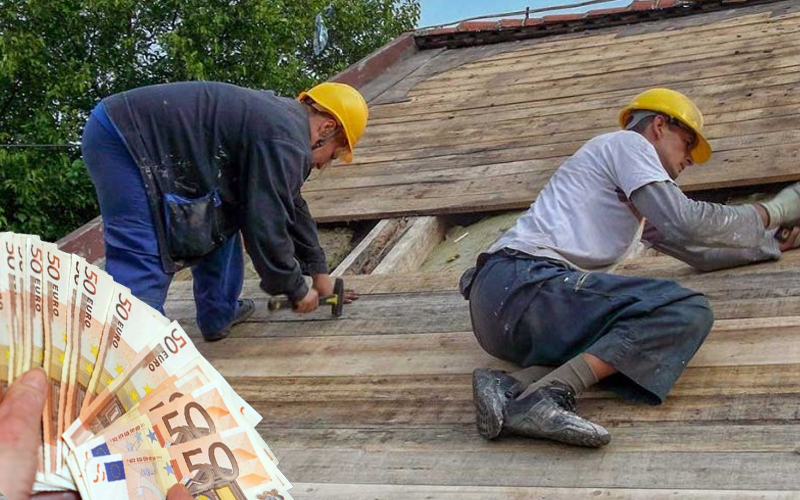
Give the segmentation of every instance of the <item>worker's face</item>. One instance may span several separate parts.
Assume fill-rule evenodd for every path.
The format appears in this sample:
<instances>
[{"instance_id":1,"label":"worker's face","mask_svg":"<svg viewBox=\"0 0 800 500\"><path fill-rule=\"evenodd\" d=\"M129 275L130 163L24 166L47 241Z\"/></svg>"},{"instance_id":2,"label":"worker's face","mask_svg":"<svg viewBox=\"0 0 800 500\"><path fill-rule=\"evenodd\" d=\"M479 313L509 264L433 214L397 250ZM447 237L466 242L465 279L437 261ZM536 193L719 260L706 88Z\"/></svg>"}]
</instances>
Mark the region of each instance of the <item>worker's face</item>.
<instances>
[{"instance_id":1,"label":"worker's face","mask_svg":"<svg viewBox=\"0 0 800 500\"><path fill-rule=\"evenodd\" d=\"M321 170L331 163L331 161L341 156L348 151L346 139L343 129L339 126L335 120L329 118L317 122L316 127L312 127L312 162L314 167Z\"/></svg>"},{"instance_id":2,"label":"worker's face","mask_svg":"<svg viewBox=\"0 0 800 500\"><path fill-rule=\"evenodd\" d=\"M339 132L319 147L312 151L312 160L314 167L321 170L328 166L333 160L338 158L345 154L348 150L346 140L343 132L339 128Z\"/></svg>"},{"instance_id":3,"label":"worker's face","mask_svg":"<svg viewBox=\"0 0 800 500\"><path fill-rule=\"evenodd\" d=\"M654 144L662 164L671 178L675 180L685 168L693 164L691 153L696 141L696 135L686 126L674 120L670 120L662 116L657 116L652 123L655 140Z\"/></svg>"}]
</instances>

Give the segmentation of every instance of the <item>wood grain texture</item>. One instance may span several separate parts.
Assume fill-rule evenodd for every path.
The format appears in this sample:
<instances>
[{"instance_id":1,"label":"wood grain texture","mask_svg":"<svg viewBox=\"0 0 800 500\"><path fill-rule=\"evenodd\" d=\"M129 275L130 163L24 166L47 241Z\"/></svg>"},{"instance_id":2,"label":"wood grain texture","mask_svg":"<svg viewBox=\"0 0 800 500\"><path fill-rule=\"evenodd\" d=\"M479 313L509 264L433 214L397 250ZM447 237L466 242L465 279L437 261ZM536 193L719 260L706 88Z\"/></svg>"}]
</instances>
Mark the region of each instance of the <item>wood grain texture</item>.
<instances>
[{"instance_id":1,"label":"wood grain texture","mask_svg":"<svg viewBox=\"0 0 800 500\"><path fill-rule=\"evenodd\" d=\"M295 497L307 500L349 500L355 498L375 500L656 500L796 500L795 492L777 491L761 491L685 490L603 488L542 488L536 487L432 486L367 484L361 485L313 483L294 483L296 489Z\"/></svg>"},{"instance_id":2,"label":"wood grain texture","mask_svg":"<svg viewBox=\"0 0 800 500\"><path fill-rule=\"evenodd\" d=\"M800 41L800 11L789 1L742 8L730 12L691 16L691 21L668 20L492 46L439 51L397 70L405 75L373 102L370 124L356 151L356 164L333 167L308 181L303 190L317 221L332 221L524 208L534 199L554 170L589 138L616 128L616 114L634 95L650 87L667 86L689 94L706 114L707 134L716 153L707 166L688 170L679 182L686 191L800 180L799 118L800 57L795 49Z\"/></svg>"},{"instance_id":3,"label":"wood grain texture","mask_svg":"<svg viewBox=\"0 0 800 500\"><path fill-rule=\"evenodd\" d=\"M579 396L578 413L610 429L613 442L601 450L578 449L543 441L506 437L492 443L480 439L475 428L470 372L477 367L515 368L483 352L471 332L468 304L457 291L459 271L343 277L362 296L336 320L323 310L304 317L285 311L269 313L256 280L246 280L243 294L256 299L257 309L251 320L234 328L230 338L214 344L203 343L195 326L191 282L177 283L171 288L166 313L183 324L202 352L264 418L258 428L279 459L297 500L796 500L800 494L800 328L800 251L796 250L777 261L703 274L668 256L642 256L621 264L618 274L673 279L708 296L717 317L712 331L662 406L630 403L598 385ZM470 212L527 206L563 159L594 134L613 129L617 109L639 89L664 84L690 93L707 113L708 133L717 152L711 164L689 172L680 181L685 190L768 183L800 178L800 92L800 60L796 47L800 39L800 4L778 2L687 18L509 44L415 55L403 63L404 78L385 76L381 92L376 91L370 128L356 153L357 165L330 168L307 184L305 193L317 218L329 220L415 213Z\"/></svg>"},{"instance_id":4,"label":"wood grain texture","mask_svg":"<svg viewBox=\"0 0 800 500\"><path fill-rule=\"evenodd\" d=\"M403 235L408 228L414 222L403 218L397 219L386 219L379 221L376 225L352 251L344 259L335 270L331 272L331 276L338 276L360 274L370 274Z\"/></svg>"},{"instance_id":5,"label":"wood grain texture","mask_svg":"<svg viewBox=\"0 0 800 500\"><path fill-rule=\"evenodd\" d=\"M392 248L380 263L374 268L373 274L402 274L417 271L436 246L443 240L446 230L445 222L439 217L416 217L408 230Z\"/></svg>"},{"instance_id":6,"label":"wood grain texture","mask_svg":"<svg viewBox=\"0 0 800 500\"><path fill-rule=\"evenodd\" d=\"M800 496L800 460L794 452L800 433L800 261L800 252L791 252L781 261L701 274L667 257L641 257L625 264L622 271L640 275L671 276L710 295L718 317L712 332L663 405L651 406L627 402L598 386L584 393L579 400L580 414L609 428L613 443L601 450L582 450L542 441L506 437L496 442L483 441L475 431L470 372L477 366L512 367L483 353L469 330L467 304L454 289L455 273L352 277L368 292L339 319L268 316L260 309L253 321L235 328L232 338L215 344L198 343L198 348L265 419L257 428L281 461L281 468L296 485L292 493L296 499L455 498L576 498L785 499ZM192 307L186 296L170 300L169 309L191 317ZM787 314L776 314L778 303Z\"/></svg>"}]
</instances>

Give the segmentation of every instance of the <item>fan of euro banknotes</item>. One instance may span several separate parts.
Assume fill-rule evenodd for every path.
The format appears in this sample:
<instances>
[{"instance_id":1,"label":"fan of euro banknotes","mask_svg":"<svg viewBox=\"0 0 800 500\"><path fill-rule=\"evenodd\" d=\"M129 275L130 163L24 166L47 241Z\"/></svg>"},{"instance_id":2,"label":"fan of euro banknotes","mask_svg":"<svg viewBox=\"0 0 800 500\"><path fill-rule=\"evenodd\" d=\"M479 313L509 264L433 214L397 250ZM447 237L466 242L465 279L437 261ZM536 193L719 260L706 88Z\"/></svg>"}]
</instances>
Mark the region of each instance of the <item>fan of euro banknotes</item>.
<instances>
[{"instance_id":1,"label":"fan of euro banknotes","mask_svg":"<svg viewBox=\"0 0 800 500\"><path fill-rule=\"evenodd\" d=\"M242 399L200 353L178 323L171 321L135 297L103 271L78 256L60 251L55 244L42 241L36 236L2 232L0 236L0 383L4 388L31 368L43 367L49 381L43 420L41 459L34 491L77 490L84 499L164 499L169 488L181 481L195 497L213 499L288 500L291 485L277 468L277 460L254 428L262 417Z\"/></svg>"}]
</instances>

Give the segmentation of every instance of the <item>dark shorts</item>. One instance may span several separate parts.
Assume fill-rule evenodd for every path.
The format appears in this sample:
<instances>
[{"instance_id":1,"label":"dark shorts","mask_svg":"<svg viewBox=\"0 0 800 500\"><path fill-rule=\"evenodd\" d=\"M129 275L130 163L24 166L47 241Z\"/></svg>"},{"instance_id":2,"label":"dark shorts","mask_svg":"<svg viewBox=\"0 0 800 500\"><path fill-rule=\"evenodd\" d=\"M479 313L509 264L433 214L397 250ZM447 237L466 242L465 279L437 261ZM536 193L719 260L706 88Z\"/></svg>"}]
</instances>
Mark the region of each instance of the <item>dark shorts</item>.
<instances>
[{"instance_id":1,"label":"dark shorts","mask_svg":"<svg viewBox=\"0 0 800 500\"><path fill-rule=\"evenodd\" d=\"M489 354L524 367L534 365L557 366L584 352L590 353L615 367L619 373L603 382L627 398L655 403L661 403L711 330L713 316L708 301L701 293L684 288L673 281L581 272L552 261L524 256L511 256L502 251L489 257L475 276L469 296L473 328L478 342Z\"/></svg>"}]
</instances>

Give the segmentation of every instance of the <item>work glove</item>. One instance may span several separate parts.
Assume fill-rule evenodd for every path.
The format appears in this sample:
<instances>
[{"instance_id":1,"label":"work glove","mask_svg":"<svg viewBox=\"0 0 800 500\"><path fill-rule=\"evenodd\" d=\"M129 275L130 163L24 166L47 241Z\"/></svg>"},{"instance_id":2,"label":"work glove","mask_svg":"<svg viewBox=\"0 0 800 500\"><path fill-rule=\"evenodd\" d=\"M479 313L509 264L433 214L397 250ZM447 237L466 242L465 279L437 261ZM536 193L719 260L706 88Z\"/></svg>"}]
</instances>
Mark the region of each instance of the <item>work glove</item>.
<instances>
[{"instance_id":1,"label":"work glove","mask_svg":"<svg viewBox=\"0 0 800 500\"><path fill-rule=\"evenodd\" d=\"M772 229L780 227L791 227L800 223L800 183L795 183L783 189L773 198L769 201L760 203L768 212L770 219L768 229Z\"/></svg>"}]
</instances>

